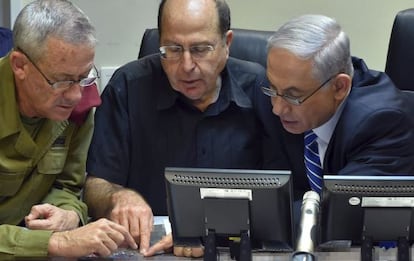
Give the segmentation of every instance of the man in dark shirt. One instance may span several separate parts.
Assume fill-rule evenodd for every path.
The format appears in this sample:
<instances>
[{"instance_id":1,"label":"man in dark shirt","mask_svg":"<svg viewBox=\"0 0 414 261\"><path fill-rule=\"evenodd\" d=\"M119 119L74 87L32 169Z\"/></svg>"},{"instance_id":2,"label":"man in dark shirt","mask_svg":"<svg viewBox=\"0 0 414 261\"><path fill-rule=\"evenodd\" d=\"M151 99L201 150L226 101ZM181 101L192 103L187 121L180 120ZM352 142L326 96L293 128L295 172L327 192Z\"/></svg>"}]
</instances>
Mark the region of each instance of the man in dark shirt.
<instances>
[{"instance_id":1,"label":"man in dark shirt","mask_svg":"<svg viewBox=\"0 0 414 261\"><path fill-rule=\"evenodd\" d=\"M127 64L116 71L102 95L102 104L96 111L95 131L89 153L87 165L88 176L85 194L85 199L94 218L107 217L127 227L140 245L141 252L145 255L151 255L158 250L165 250L172 247L171 237L167 237L148 250L153 215L167 215L164 175L164 167L192 167L266 169L286 168L280 148L277 129L281 127L280 123L272 114L270 99L261 92L260 86L266 84L265 69L260 65L228 57L233 34L230 28L230 10L224 1L202 0L167 0L160 3L158 28L160 33L160 53ZM200 256L198 249L186 251L175 249L175 255Z\"/></svg>"}]
</instances>

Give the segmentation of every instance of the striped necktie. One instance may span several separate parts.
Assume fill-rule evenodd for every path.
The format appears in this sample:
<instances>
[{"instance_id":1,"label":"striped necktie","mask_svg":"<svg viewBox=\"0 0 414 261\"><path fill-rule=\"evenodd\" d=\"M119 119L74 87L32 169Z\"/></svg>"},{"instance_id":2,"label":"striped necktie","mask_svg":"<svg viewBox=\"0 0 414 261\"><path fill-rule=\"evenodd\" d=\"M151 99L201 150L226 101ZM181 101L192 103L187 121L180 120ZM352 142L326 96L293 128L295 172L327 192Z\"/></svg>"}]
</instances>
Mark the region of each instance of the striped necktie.
<instances>
[{"instance_id":1,"label":"striped necktie","mask_svg":"<svg viewBox=\"0 0 414 261\"><path fill-rule=\"evenodd\" d=\"M306 173L312 190L317 191L315 192L321 193L322 189L322 182L323 184L322 178L323 174L318 151L318 144L316 141L317 135L312 131L305 132L304 142L305 146L304 151L304 158L306 169Z\"/></svg>"}]
</instances>

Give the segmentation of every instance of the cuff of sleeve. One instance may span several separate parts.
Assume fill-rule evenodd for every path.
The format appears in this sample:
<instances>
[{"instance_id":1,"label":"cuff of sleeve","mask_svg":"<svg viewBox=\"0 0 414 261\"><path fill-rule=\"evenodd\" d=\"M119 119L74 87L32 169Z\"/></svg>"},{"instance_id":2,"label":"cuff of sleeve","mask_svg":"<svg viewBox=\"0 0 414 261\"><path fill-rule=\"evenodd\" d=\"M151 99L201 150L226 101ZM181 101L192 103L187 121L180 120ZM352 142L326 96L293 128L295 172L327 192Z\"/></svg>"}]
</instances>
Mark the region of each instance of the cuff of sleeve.
<instances>
[{"instance_id":1,"label":"cuff of sleeve","mask_svg":"<svg viewBox=\"0 0 414 261\"><path fill-rule=\"evenodd\" d=\"M22 230L19 236L18 241L15 252L18 253L18 256L30 256L34 257L39 256L48 256L48 249L49 241L53 231L43 230L31 230L26 228L22 228Z\"/></svg>"},{"instance_id":2,"label":"cuff of sleeve","mask_svg":"<svg viewBox=\"0 0 414 261\"><path fill-rule=\"evenodd\" d=\"M69 210L73 210L77 215L79 219L79 223L78 225L79 227L84 225L87 224L87 218L85 214L84 216L84 212L81 212L76 209L73 209L62 207L62 209Z\"/></svg>"},{"instance_id":3,"label":"cuff of sleeve","mask_svg":"<svg viewBox=\"0 0 414 261\"><path fill-rule=\"evenodd\" d=\"M76 212L78 215L80 220L79 225L80 226L86 225L88 222L88 218L83 215L80 213L76 211Z\"/></svg>"}]
</instances>

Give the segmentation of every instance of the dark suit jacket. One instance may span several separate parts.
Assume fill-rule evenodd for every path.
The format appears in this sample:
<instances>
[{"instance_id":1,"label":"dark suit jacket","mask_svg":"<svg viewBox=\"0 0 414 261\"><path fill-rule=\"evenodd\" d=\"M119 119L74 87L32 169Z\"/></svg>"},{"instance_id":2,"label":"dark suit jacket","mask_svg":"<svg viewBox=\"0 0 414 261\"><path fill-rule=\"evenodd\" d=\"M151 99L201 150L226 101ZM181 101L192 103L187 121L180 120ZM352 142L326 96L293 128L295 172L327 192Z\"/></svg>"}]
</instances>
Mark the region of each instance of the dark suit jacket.
<instances>
[{"instance_id":1,"label":"dark suit jacket","mask_svg":"<svg viewBox=\"0 0 414 261\"><path fill-rule=\"evenodd\" d=\"M369 70L361 59L353 58L355 72L353 86L329 144L324 158L324 174L357 175L409 175L414 174L414 100L409 101L402 91L396 88L385 73ZM285 131L283 140L290 163L293 174L296 198L302 193L310 189L305 172L303 157L303 135L296 135L290 134Z\"/></svg>"},{"instance_id":2,"label":"dark suit jacket","mask_svg":"<svg viewBox=\"0 0 414 261\"><path fill-rule=\"evenodd\" d=\"M327 149L324 161L324 174L359 175L414 175L414 100L409 101L402 91L396 88L386 74L380 72L370 71L361 59L354 59L354 67L356 71L353 82L353 88L347 100L343 111Z\"/></svg>"}]
</instances>

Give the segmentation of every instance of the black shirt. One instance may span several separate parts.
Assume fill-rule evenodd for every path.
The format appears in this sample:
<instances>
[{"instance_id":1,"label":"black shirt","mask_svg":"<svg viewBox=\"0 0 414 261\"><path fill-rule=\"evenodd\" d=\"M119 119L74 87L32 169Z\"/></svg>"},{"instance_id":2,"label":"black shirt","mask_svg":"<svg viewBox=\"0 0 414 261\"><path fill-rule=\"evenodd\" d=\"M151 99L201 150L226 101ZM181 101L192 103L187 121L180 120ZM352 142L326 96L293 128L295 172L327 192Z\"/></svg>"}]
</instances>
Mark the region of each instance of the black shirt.
<instances>
[{"instance_id":1,"label":"black shirt","mask_svg":"<svg viewBox=\"0 0 414 261\"><path fill-rule=\"evenodd\" d=\"M87 170L90 174L138 191L147 200L155 215L167 215L164 173L164 167L198 167L260 169L287 169L287 163L281 150L278 136L280 125L278 118L272 114L271 100L262 93L260 86L267 83L264 68L258 64L238 60L230 57L222 74L222 85L218 100L202 112L188 102L184 96L172 89L161 66L159 55L153 55L129 63L117 70L102 94L102 105L97 108L95 118L95 130L88 156Z\"/></svg>"}]
</instances>

